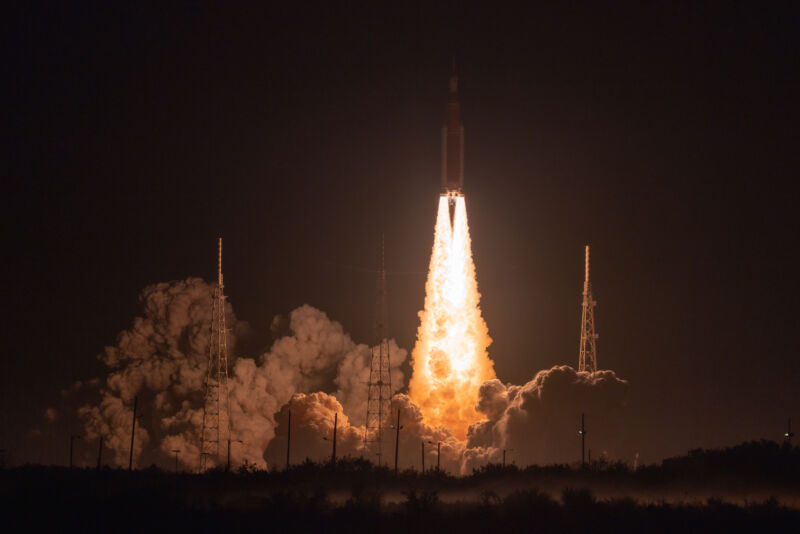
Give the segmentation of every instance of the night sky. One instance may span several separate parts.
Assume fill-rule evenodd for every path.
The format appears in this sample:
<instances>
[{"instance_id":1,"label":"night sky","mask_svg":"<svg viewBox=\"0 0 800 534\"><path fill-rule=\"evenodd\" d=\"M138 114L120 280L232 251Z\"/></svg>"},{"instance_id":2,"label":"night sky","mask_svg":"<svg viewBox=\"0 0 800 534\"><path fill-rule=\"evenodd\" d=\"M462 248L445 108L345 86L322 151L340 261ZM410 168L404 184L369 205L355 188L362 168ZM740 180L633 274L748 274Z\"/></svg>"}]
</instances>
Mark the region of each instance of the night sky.
<instances>
[{"instance_id":1,"label":"night sky","mask_svg":"<svg viewBox=\"0 0 800 534\"><path fill-rule=\"evenodd\" d=\"M0 378L0 444L11 461L64 462L67 436L82 430L63 417L48 429L46 407L64 408L60 390L105 372L96 357L137 315L139 292L148 284L196 276L212 281L216 268L216 237L223 236L226 289L236 313L259 333L247 357L269 348L271 319L306 302L323 310L359 342L371 342L374 280L381 234L385 232L390 331L402 347L413 349L431 249L440 179L440 139L451 59L456 56L465 131L465 190L483 314L494 342L489 350L501 380L520 384L555 364L577 365L584 244L591 244L599 365L630 381L626 437L648 462L699 447L731 445L747 439L780 439L790 415L800 428L800 379L797 251L800 99L800 9L743 2L541 8L527 11L401 4L396 8L268 5L243 10L191 3L153 7L68 4L57 6L20 6L4 19L6 149L2 213L4 241L3 368Z\"/></svg>"}]
</instances>

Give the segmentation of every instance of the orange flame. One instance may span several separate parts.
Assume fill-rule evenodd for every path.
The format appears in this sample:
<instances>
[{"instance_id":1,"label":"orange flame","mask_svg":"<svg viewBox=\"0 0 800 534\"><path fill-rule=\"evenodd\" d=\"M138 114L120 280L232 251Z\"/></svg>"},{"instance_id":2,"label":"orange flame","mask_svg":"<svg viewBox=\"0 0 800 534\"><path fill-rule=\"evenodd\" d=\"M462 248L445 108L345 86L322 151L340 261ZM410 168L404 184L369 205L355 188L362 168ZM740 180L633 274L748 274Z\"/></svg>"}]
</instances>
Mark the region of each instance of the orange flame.
<instances>
[{"instance_id":1,"label":"orange flame","mask_svg":"<svg viewBox=\"0 0 800 534\"><path fill-rule=\"evenodd\" d=\"M460 195L441 195L439 203L434 242L426 287L424 310L420 312L420 323L415 347L413 351L413 374L409 386L409 395L420 408L427 423L433 426L443 426L451 430L457 438L464 439L469 425L482 419L475 409L480 385L485 381L495 378L493 363L488 357L487 348L492 342L479 308L480 296L475 275L464 197ZM455 201L455 211L451 223L448 203Z\"/></svg>"}]
</instances>

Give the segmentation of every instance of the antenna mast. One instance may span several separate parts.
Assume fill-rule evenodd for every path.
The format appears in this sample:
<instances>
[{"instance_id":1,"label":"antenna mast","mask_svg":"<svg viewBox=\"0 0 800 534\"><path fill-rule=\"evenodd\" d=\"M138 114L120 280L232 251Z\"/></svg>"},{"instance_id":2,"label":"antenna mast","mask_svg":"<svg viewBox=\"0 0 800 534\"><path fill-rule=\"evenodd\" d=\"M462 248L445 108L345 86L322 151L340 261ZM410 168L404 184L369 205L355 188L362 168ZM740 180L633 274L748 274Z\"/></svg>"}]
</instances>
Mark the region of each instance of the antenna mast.
<instances>
[{"instance_id":1,"label":"antenna mast","mask_svg":"<svg viewBox=\"0 0 800 534\"><path fill-rule=\"evenodd\" d=\"M597 371L597 356L596 341L599 336L595 331L594 308L597 304L592 297L589 270L589 245L585 246L585 277L583 293L582 313L581 328L578 371L582 371L593 372Z\"/></svg>"},{"instance_id":2,"label":"antenna mast","mask_svg":"<svg viewBox=\"0 0 800 534\"><path fill-rule=\"evenodd\" d=\"M218 239L218 280L212 299L212 313L208 352L209 356L206 376L204 384L204 405L200 457L200 471L203 472L220 464L220 452L223 448L221 444L230 439L230 402L228 384L228 365L227 332L225 321L225 300L222 267L222 238Z\"/></svg>"},{"instance_id":3,"label":"antenna mast","mask_svg":"<svg viewBox=\"0 0 800 534\"><path fill-rule=\"evenodd\" d=\"M366 448L375 452L378 465L382 465L383 459L383 453L382 448L384 431L390 422L392 393L390 367L389 348L387 333L386 280L384 245L384 239L382 235L381 246L381 266L378 276L376 298L374 333L376 345L372 349L368 387L368 395L364 442Z\"/></svg>"}]
</instances>

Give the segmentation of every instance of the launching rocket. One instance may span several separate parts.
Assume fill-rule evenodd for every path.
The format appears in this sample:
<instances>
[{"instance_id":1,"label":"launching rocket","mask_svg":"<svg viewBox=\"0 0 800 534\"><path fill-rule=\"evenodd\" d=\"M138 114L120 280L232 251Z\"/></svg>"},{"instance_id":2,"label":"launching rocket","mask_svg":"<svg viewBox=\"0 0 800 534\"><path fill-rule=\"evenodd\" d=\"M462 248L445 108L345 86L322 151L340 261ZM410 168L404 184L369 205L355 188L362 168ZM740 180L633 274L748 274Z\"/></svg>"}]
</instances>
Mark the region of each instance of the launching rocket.
<instances>
[{"instance_id":1,"label":"launching rocket","mask_svg":"<svg viewBox=\"0 0 800 534\"><path fill-rule=\"evenodd\" d=\"M464 128L460 118L460 105L458 95L458 78L454 71L450 78L448 100L446 110L446 121L442 129L442 194L463 194L463 164Z\"/></svg>"}]
</instances>

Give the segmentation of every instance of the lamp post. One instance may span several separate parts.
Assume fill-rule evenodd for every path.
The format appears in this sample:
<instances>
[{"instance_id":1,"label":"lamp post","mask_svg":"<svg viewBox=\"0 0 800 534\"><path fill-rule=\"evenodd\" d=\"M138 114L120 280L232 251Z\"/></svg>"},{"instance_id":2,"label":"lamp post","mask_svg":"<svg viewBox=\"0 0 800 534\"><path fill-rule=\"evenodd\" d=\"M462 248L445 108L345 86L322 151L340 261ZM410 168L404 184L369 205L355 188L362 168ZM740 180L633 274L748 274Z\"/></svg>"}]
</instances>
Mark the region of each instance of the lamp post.
<instances>
[{"instance_id":1,"label":"lamp post","mask_svg":"<svg viewBox=\"0 0 800 534\"><path fill-rule=\"evenodd\" d=\"M390 429L391 428L395 429L396 433L395 453L394 464L394 473L396 477L398 473L398 462L399 440L399 432L404 427L400 425L400 411L398 408L397 417L397 421L396 425L390 425Z\"/></svg>"},{"instance_id":2,"label":"lamp post","mask_svg":"<svg viewBox=\"0 0 800 534\"><path fill-rule=\"evenodd\" d=\"M441 442L437 442L437 464L436 471L439 472L440 470L441 447ZM434 444L434 442L432 441L428 441L429 444Z\"/></svg>"},{"instance_id":3,"label":"lamp post","mask_svg":"<svg viewBox=\"0 0 800 534\"><path fill-rule=\"evenodd\" d=\"M332 451L332 456L331 463L334 467L336 463L336 451L337 435L338 415L337 411L334 418L333 436Z\"/></svg>"},{"instance_id":4,"label":"lamp post","mask_svg":"<svg viewBox=\"0 0 800 534\"><path fill-rule=\"evenodd\" d=\"M287 439L286 462L286 468L288 471L290 464L290 454L291 432L291 409L289 409L288 412L287 435Z\"/></svg>"},{"instance_id":5,"label":"lamp post","mask_svg":"<svg viewBox=\"0 0 800 534\"><path fill-rule=\"evenodd\" d=\"M505 467L506 465L506 453L507 451L512 452L514 451L513 447L512 449L503 449L502 462L502 466Z\"/></svg>"},{"instance_id":6,"label":"lamp post","mask_svg":"<svg viewBox=\"0 0 800 534\"><path fill-rule=\"evenodd\" d=\"M332 446L331 465L335 467L336 461L336 447L337 433L338 417L338 413L339 412L335 413L334 422L332 441ZM323 440L328 440L328 437L323 437Z\"/></svg>"},{"instance_id":7,"label":"lamp post","mask_svg":"<svg viewBox=\"0 0 800 534\"><path fill-rule=\"evenodd\" d=\"M73 467L73 450L74 446L73 444L75 439L82 439L80 435L70 435L69 450L69 468L72 469Z\"/></svg>"},{"instance_id":8,"label":"lamp post","mask_svg":"<svg viewBox=\"0 0 800 534\"><path fill-rule=\"evenodd\" d=\"M104 440L103 436L100 436L99 443L97 460L97 464L96 468L99 473L101 466L102 461L103 441Z\"/></svg>"},{"instance_id":9,"label":"lamp post","mask_svg":"<svg viewBox=\"0 0 800 534\"><path fill-rule=\"evenodd\" d=\"M181 451L177 449L170 451L173 452L175 455L175 474L179 473L178 472L178 455Z\"/></svg>"},{"instance_id":10,"label":"lamp post","mask_svg":"<svg viewBox=\"0 0 800 534\"><path fill-rule=\"evenodd\" d=\"M138 396L134 396L134 400L131 437L129 459L129 465L128 470L131 471L133 464L134 442L136 423Z\"/></svg>"},{"instance_id":11,"label":"lamp post","mask_svg":"<svg viewBox=\"0 0 800 534\"><path fill-rule=\"evenodd\" d=\"M227 448L227 462L226 471L230 473L231 463L231 446L232 440L228 439L227 442L228 447ZM241 440L234 440L232 441L239 443L243 443L243 441Z\"/></svg>"},{"instance_id":12,"label":"lamp post","mask_svg":"<svg viewBox=\"0 0 800 534\"><path fill-rule=\"evenodd\" d=\"M582 446L581 455L581 467L584 468L586 467L585 460L585 437L586 433L584 423L584 412L581 415L581 427L578 433L581 437L581 448Z\"/></svg>"}]
</instances>

